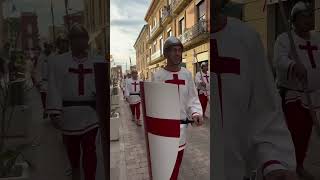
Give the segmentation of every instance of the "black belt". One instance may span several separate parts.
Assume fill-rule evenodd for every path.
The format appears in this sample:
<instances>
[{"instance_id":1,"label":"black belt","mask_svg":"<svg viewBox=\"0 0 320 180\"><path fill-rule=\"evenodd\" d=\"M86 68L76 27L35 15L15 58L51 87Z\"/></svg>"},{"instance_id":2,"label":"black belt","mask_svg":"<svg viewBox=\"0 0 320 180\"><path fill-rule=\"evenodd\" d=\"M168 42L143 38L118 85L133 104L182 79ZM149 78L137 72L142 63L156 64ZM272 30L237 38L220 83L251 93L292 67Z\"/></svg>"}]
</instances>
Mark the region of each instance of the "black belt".
<instances>
[{"instance_id":1,"label":"black belt","mask_svg":"<svg viewBox=\"0 0 320 180\"><path fill-rule=\"evenodd\" d=\"M189 124L190 122L190 124L194 123L194 121L187 119L185 120L180 120L180 124Z\"/></svg>"},{"instance_id":2,"label":"black belt","mask_svg":"<svg viewBox=\"0 0 320 180\"><path fill-rule=\"evenodd\" d=\"M96 110L96 101L63 101L63 107L76 106L89 106Z\"/></svg>"},{"instance_id":3,"label":"black belt","mask_svg":"<svg viewBox=\"0 0 320 180\"><path fill-rule=\"evenodd\" d=\"M136 95L140 96L140 93L130 93L130 95Z\"/></svg>"}]
</instances>

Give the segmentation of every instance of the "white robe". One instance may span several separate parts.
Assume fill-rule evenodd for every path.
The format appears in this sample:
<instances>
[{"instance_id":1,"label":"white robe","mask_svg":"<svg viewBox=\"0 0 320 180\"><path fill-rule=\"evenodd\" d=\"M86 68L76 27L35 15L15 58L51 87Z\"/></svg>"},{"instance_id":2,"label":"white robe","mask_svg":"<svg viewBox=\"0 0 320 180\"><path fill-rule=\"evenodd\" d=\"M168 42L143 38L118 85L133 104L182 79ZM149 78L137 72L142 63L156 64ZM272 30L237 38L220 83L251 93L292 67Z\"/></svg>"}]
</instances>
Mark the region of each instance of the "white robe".
<instances>
[{"instance_id":1,"label":"white robe","mask_svg":"<svg viewBox=\"0 0 320 180\"><path fill-rule=\"evenodd\" d=\"M213 121L211 130L213 134L210 140L213 145L211 160L213 171L213 179L226 180L237 180L249 173L254 169L261 169L268 162L272 162L279 161L281 164L272 163L265 168L263 172L265 174L276 169L288 169L295 170L295 153L293 143L289 132L287 128L282 110L280 97L275 86L269 64L265 57L262 43L258 34L252 29L239 20L232 18L228 18L226 26L219 31L212 34L211 45L216 43L217 47L217 52L212 52L214 56L211 62L211 86L213 98L210 105L211 109ZM216 73L218 59L224 63L233 63L217 69L225 73ZM230 58L235 58L234 62L230 62Z\"/></svg>"},{"instance_id":2,"label":"white robe","mask_svg":"<svg viewBox=\"0 0 320 180\"><path fill-rule=\"evenodd\" d=\"M95 109L89 106L73 106L63 107L62 101L95 101L95 95L96 91L95 87L94 68L94 62L103 62L103 57L97 57L89 56L87 60L83 62L79 63L73 59L71 53L66 53L64 54L55 56L50 59L48 67L48 90L47 109L49 114L56 113L61 113L62 117L62 133L71 135L82 134L94 128L98 127L98 119L97 114ZM80 82L80 78L75 71L79 69L82 64L84 69L87 71L84 75L83 81L84 83L83 88L83 92L81 92L82 87L79 86Z\"/></svg>"},{"instance_id":3,"label":"white robe","mask_svg":"<svg viewBox=\"0 0 320 180\"><path fill-rule=\"evenodd\" d=\"M283 87L288 89L285 98L286 103L292 102L298 99L302 101L302 105L306 108L309 108L309 104L307 102L307 97L303 92L303 88L301 84L296 80L290 77L291 73L291 69L295 62L290 56L290 42L287 33L282 33L284 34L279 35L275 44L274 49L274 67L276 68L277 76L277 83L279 87ZM310 79L314 79L318 80L320 77L320 34L317 32L311 32L311 36L309 41L306 40L300 37L293 31L292 32L296 49L301 62L307 69L308 73L309 82L311 86L319 86L320 83L318 81L315 82ZM320 110L320 89L311 94L311 95L314 100L318 100L313 102L314 106L318 107L318 110ZM309 47L313 48L312 53L304 48L310 43ZM312 67L313 61L315 66L316 67Z\"/></svg>"},{"instance_id":4,"label":"white robe","mask_svg":"<svg viewBox=\"0 0 320 180\"><path fill-rule=\"evenodd\" d=\"M195 82L196 86L199 91L199 94L203 94L207 96L211 95L210 94L210 76L208 72L206 73L200 72L202 73L198 72L197 71L195 78ZM205 82L206 83L206 87L205 88L199 84L202 82ZM207 76L209 77L206 77Z\"/></svg>"},{"instance_id":5,"label":"white robe","mask_svg":"<svg viewBox=\"0 0 320 180\"><path fill-rule=\"evenodd\" d=\"M39 58L38 61L36 69L39 74L37 75L39 76L38 78L40 82L40 91L45 92L47 92L48 86L48 60L50 56L51 55L47 56L46 55L42 53Z\"/></svg>"},{"instance_id":6,"label":"white robe","mask_svg":"<svg viewBox=\"0 0 320 180\"><path fill-rule=\"evenodd\" d=\"M179 85L180 102L181 108L180 115L181 113L181 120L192 119L192 115L197 114L201 115L202 117L202 108L198 97L196 88L192 78L192 74L186 68L182 67L181 66L181 70L177 72L171 72L166 70L162 68L153 74L152 79L152 81L164 82L168 80L173 80L173 78L174 74L178 74L178 79L180 80L184 80L185 84L186 85ZM181 124L180 127L180 135L179 150L181 150L185 148L186 140L186 132L187 124Z\"/></svg>"},{"instance_id":7,"label":"white robe","mask_svg":"<svg viewBox=\"0 0 320 180\"><path fill-rule=\"evenodd\" d=\"M141 80L140 79L134 80L131 78L126 81L125 96L129 100L129 104L136 104L140 102L141 102L141 98L140 95L133 95L136 94L140 93L140 84ZM136 86L136 90L135 87L135 86ZM137 85L133 85L135 84Z\"/></svg>"}]
</instances>

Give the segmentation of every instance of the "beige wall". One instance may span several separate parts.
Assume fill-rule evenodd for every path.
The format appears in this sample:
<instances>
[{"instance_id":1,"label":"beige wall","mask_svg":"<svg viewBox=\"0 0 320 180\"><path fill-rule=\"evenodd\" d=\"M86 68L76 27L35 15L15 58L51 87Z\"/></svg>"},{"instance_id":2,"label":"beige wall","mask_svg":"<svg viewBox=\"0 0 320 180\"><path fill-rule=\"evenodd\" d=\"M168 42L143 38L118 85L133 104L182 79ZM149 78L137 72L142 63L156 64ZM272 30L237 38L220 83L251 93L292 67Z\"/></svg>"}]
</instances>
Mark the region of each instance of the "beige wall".
<instances>
[{"instance_id":1,"label":"beige wall","mask_svg":"<svg viewBox=\"0 0 320 180\"><path fill-rule=\"evenodd\" d=\"M316 25L315 29L318 31L320 31L320 10L319 12L320 5L320 1L319 0L315 0L315 9L317 9L315 13L315 17L316 15L315 20L315 27Z\"/></svg>"}]
</instances>

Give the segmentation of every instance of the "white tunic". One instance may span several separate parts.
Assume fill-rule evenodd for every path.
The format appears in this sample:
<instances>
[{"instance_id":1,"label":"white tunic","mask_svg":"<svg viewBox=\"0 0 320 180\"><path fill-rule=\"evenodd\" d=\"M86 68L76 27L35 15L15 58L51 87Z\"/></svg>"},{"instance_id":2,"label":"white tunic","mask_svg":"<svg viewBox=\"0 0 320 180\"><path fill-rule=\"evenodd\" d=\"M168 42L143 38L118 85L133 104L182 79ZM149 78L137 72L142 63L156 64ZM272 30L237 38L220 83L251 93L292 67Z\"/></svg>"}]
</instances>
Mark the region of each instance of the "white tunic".
<instances>
[{"instance_id":1,"label":"white tunic","mask_svg":"<svg viewBox=\"0 0 320 180\"><path fill-rule=\"evenodd\" d=\"M134 80L131 78L126 81L125 96L129 100L129 104L136 104L142 101L141 100L139 93L140 95L140 84L141 80L140 79Z\"/></svg>"},{"instance_id":2,"label":"white tunic","mask_svg":"<svg viewBox=\"0 0 320 180\"><path fill-rule=\"evenodd\" d=\"M265 57L262 43L258 34L252 29L239 20L232 18L228 18L226 26L217 32L213 33L210 42L213 47L212 52L211 84L213 99L210 104L213 121L213 134L210 140L213 145L213 152L211 161L214 172L214 178L221 180L238 180L253 169L259 169L270 163L264 170L265 174L272 170L289 168L295 170L295 155L294 148L290 134L287 128L282 110L280 97L276 89L272 74L268 62ZM271 163L276 161L282 164ZM220 163L225 164L222 167Z\"/></svg>"},{"instance_id":3,"label":"white tunic","mask_svg":"<svg viewBox=\"0 0 320 180\"><path fill-rule=\"evenodd\" d=\"M284 34L279 35L275 44L274 49L274 67L276 68L277 76L277 82L278 86L288 89L285 98L286 103L295 101L299 99L302 100L302 105L307 108L309 108L305 94L303 93L303 89L302 84L295 79L291 78L292 67L295 63L290 54L290 42L287 33L282 33ZM316 32L311 32L310 40L306 40L300 37L293 31L292 32L296 49L301 62L306 68L308 72L308 76L310 85L313 86L311 83L315 83L320 84L318 81L314 82L311 81L311 78L316 79L320 79L320 34ZM319 91L311 94L318 99L320 91ZM319 72L315 75L318 77L313 77L315 74L314 72ZM319 103L315 102L315 105L320 105Z\"/></svg>"},{"instance_id":4,"label":"white tunic","mask_svg":"<svg viewBox=\"0 0 320 180\"><path fill-rule=\"evenodd\" d=\"M195 83L197 87L198 91L199 89L199 94L204 94L205 96L209 96L210 92L210 76L208 72L205 73L201 72L202 73L198 72L197 71L195 78ZM205 82L206 84L206 86L204 87L200 85L201 82Z\"/></svg>"},{"instance_id":5,"label":"white tunic","mask_svg":"<svg viewBox=\"0 0 320 180\"><path fill-rule=\"evenodd\" d=\"M62 117L62 132L65 134L82 134L94 128L98 127L98 119L96 111L91 105L79 106L63 106L63 101L71 101L75 102L84 101L90 101L95 103L95 95L96 91L95 87L94 68L94 62L103 62L103 58L90 56L85 60L80 62L75 60L70 53L66 53L53 57L49 60L48 71L48 95L47 108L49 114L56 113L61 113Z\"/></svg>"},{"instance_id":6,"label":"white tunic","mask_svg":"<svg viewBox=\"0 0 320 180\"><path fill-rule=\"evenodd\" d=\"M180 112L181 116L181 120L192 119L192 115L197 114L201 115L202 117L202 108L198 97L196 88L192 78L192 74L186 68L182 67L181 67L180 71L176 72L171 72L166 70L162 68L153 74L152 79L152 81L164 82L168 83L177 84L179 89L180 99L181 110ZM186 140L186 131L187 125L185 124L181 124L180 127L180 140L179 145L181 150L185 148Z\"/></svg>"}]
</instances>

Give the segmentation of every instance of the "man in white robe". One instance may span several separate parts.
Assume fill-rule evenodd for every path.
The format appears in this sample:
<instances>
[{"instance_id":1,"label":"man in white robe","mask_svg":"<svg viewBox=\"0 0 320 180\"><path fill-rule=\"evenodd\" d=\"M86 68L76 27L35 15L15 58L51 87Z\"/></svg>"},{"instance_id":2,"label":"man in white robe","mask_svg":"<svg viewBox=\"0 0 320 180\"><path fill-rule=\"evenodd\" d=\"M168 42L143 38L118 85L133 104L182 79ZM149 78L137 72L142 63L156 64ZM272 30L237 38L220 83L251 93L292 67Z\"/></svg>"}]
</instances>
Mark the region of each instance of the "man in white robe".
<instances>
[{"instance_id":1,"label":"man in white robe","mask_svg":"<svg viewBox=\"0 0 320 180\"><path fill-rule=\"evenodd\" d=\"M274 47L274 64L277 74L277 84L283 99L283 107L287 122L288 127L291 133L295 147L297 164L297 174L307 179L315 179L312 175L305 170L303 164L305 159L312 130L313 124L311 115L309 111L310 104L308 104L306 96L303 90L302 83L307 80L307 76L308 72L318 69L320 66L320 34L317 32L311 32L314 24L314 15L309 3L299 2L292 8L291 17L293 24L293 28L292 32L295 45L297 52L302 64L296 63L294 59L292 59L290 42L287 33L284 33L278 36L277 40Z\"/></svg>"},{"instance_id":2,"label":"man in white robe","mask_svg":"<svg viewBox=\"0 0 320 180\"><path fill-rule=\"evenodd\" d=\"M201 63L201 69L200 71L196 73L195 79L195 83L198 90L198 94L199 98L203 111L203 115L205 115L206 110L210 94L210 77L208 71L208 65L206 62L202 62L204 63Z\"/></svg>"},{"instance_id":3,"label":"man in white robe","mask_svg":"<svg viewBox=\"0 0 320 180\"><path fill-rule=\"evenodd\" d=\"M140 84L141 80L138 77L138 72L135 70L134 70L130 73L132 74L132 78L131 78L126 81L125 96L130 106L131 111L132 115L132 121L135 121L138 126L141 126L141 118L140 120L141 115L141 111L140 109L141 105L140 88Z\"/></svg>"},{"instance_id":4,"label":"man in white robe","mask_svg":"<svg viewBox=\"0 0 320 180\"><path fill-rule=\"evenodd\" d=\"M48 72L48 98L47 111L54 126L62 131L64 144L66 144L67 152L72 169L72 175L74 180L78 180L80 175L80 167L81 151L80 146L82 149L82 161L84 172L84 180L95 180L96 169L97 165L96 148L96 137L99 125L95 106L96 102L95 95L96 94L94 72L94 62L103 62L103 57L93 57L88 54L88 47L89 36L87 31L83 26L75 24L70 30L69 38L71 42L71 52L59 55L49 60Z\"/></svg>"},{"instance_id":5,"label":"man in white robe","mask_svg":"<svg viewBox=\"0 0 320 180\"><path fill-rule=\"evenodd\" d=\"M180 124L180 133L179 150L177 160L170 180L177 180L180 166L182 161L183 153L186 146L186 129L188 124L188 120L193 120L195 125L202 125L203 122L201 105L197 95L196 87L192 78L192 74L185 68L180 66L182 59L183 46L181 42L176 37L172 36L165 41L163 49L164 55L167 59L167 65L163 68L154 73L152 77L152 81L163 82L167 83L176 84L178 87L180 98L181 109L180 114L181 114L181 118L185 123Z\"/></svg>"},{"instance_id":6,"label":"man in white robe","mask_svg":"<svg viewBox=\"0 0 320 180\"><path fill-rule=\"evenodd\" d=\"M278 178L288 180L296 180L296 176L294 172L295 166L295 160L294 149L290 134L286 126L284 116L281 107L281 102L280 97L276 90L269 64L265 57L264 50L261 40L257 32L238 19L227 17L221 13L221 0L215 0L211 18L211 22L210 27L211 31L210 48L211 93L213 96L210 104L212 116L211 140L211 165L212 179L227 180L238 180L250 175L251 171L255 169L259 170L257 174L262 174L266 180L275 180Z\"/></svg>"}]
</instances>

